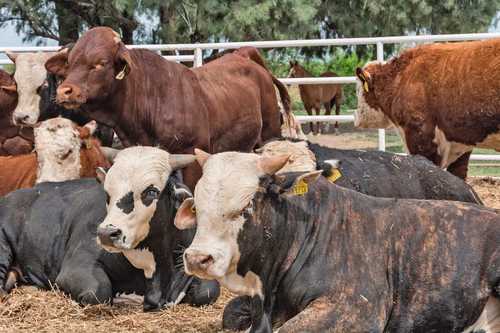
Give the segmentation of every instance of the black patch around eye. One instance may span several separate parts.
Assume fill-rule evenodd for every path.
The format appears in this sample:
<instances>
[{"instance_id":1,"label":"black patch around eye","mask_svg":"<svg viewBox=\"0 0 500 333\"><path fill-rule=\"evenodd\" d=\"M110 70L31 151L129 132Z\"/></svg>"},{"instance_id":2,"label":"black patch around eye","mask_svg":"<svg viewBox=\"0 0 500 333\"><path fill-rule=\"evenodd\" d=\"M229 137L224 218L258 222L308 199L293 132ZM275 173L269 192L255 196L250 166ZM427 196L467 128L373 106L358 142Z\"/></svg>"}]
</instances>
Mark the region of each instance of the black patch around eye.
<instances>
[{"instance_id":1,"label":"black patch around eye","mask_svg":"<svg viewBox=\"0 0 500 333\"><path fill-rule=\"evenodd\" d=\"M109 206L110 200L110 195L106 192L105 191L106 202Z\"/></svg>"},{"instance_id":2,"label":"black patch around eye","mask_svg":"<svg viewBox=\"0 0 500 333\"><path fill-rule=\"evenodd\" d=\"M147 206L151 205L154 200L159 198L160 190L153 185L149 185L141 194L141 200L144 205Z\"/></svg>"},{"instance_id":3,"label":"black patch around eye","mask_svg":"<svg viewBox=\"0 0 500 333\"><path fill-rule=\"evenodd\" d=\"M125 214L128 214L133 211L134 207L134 205L133 192L130 191L119 200L116 204L116 206L122 210Z\"/></svg>"}]
</instances>

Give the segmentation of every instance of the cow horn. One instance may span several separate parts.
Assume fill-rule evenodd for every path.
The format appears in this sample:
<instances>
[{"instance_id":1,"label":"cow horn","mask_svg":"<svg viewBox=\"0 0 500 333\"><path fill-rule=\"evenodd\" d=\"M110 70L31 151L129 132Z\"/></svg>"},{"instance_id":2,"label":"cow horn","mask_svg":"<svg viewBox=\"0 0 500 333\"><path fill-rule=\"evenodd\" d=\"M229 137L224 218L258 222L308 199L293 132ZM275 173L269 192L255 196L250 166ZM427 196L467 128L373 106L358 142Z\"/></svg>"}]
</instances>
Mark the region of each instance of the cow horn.
<instances>
[{"instance_id":1,"label":"cow horn","mask_svg":"<svg viewBox=\"0 0 500 333\"><path fill-rule=\"evenodd\" d=\"M192 163L196 160L196 156L189 154L171 154L169 157L169 163L172 170L175 170L183 168Z\"/></svg>"},{"instance_id":2,"label":"cow horn","mask_svg":"<svg viewBox=\"0 0 500 333\"><path fill-rule=\"evenodd\" d=\"M7 51L5 52L6 54L9 58L11 60L15 63L16 57L17 59L18 54L10 51Z\"/></svg>"},{"instance_id":3,"label":"cow horn","mask_svg":"<svg viewBox=\"0 0 500 333\"><path fill-rule=\"evenodd\" d=\"M264 173L269 175L273 175L282 168L284 167L284 166L288 161L290 157L290 155L277 155L279 156L260 157L259 161L258 162L258 166Z\"/></svg>"},{"instance_id":4,"label":"cow horn","mask_svg":"<svg viewBox=\"0 0 500 333\"><path fill-rule=\"evenodd\" d=\"M113 164L115 158L120 151L119 149L116 149L108 147L100 147L101 150L103 154L110 163Z\"/></svg>"},{"instance_id":5,"label":"cow horn","mask_svg":"<svg viewBox=\"0 0 500 333\"><path fill-rule=\"evenodd\" d=\"M198 162L201 167L203 167L203 166L211 155L208 153L200 149L196 148L195 148L194 152L195 152L197 162Z\"/></svg>"}]
</instances>

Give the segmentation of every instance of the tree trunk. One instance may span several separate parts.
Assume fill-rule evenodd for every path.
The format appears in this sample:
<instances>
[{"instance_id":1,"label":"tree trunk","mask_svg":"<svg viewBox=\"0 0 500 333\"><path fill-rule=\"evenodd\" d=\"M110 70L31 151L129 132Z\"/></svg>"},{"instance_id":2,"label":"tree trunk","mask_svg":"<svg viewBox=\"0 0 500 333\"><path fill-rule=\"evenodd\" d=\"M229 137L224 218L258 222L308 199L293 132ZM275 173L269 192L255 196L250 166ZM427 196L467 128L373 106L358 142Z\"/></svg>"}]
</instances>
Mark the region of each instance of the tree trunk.
<instances>
[{"instance_id":1,"label":"tree trunk","mask_svg":"<svg viewBox=\"0 0 500 333\"><path fill-rule=\"evenodd\" d=\"M80 22L81 22L80 18L71 12L67 10L62 2L64 0L56 0L55 3L55 11L57 18L58 29L58 33L60 38L59 45L65 45L69 43L75 42L79 37Z\"/></svg>"}]
</instances>

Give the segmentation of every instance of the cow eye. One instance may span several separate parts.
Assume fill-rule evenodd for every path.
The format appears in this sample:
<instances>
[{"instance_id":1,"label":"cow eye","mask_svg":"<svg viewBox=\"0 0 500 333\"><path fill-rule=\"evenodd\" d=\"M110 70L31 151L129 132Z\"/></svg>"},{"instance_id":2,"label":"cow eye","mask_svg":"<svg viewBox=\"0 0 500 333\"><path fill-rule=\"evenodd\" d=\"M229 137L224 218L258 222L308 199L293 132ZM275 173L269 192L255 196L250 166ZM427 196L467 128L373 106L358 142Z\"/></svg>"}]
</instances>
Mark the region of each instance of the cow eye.
<instances>
[{"instance_id":1,"label":"cow eye","mask_svg":"<svg viewBox=\"0 0 500 333\"><path fill-rule=\"evenodd\" d=\"M158 199L160 192L157 188L152 185L149 185L141 194L141 199L144 205L149 206L154 200Z\"/></svg>"},{"instance_id":2,"label":"cow eye","mask_svg":"<svg viewBox=\"0 0 500 333\"><path fill-rule=\"evenodd\" d=\"M42 89L44 89L48 87L49 85L48 81L46 80L41 84L43 85L40 85L36 90L36 92L39 96L40 94Z\"/></svg>"},{"instance_id":3,"label":"cow eye","mask_svg":"<svg viewBox=\"0 0 500 333\"><path fill-rule=\"evenodd\" d=\"M110 196L106 191L105 194L106 198L106 202L109 206L110 200Z\"/></svg>"}]
</instances>

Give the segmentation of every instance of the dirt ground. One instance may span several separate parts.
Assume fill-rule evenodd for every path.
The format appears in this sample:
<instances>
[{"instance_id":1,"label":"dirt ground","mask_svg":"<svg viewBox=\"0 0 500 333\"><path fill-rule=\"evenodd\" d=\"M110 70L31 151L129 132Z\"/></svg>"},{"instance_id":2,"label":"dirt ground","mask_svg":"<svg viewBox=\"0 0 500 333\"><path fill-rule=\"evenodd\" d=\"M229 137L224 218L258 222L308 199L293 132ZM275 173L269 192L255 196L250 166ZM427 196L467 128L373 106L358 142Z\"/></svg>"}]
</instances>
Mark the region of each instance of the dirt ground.
<instances>
[{"instance_id":1,"label":"dirt ground","mask_svg":"<svg viewBox=\"0 0 500 333\"><path fill-rule=\"evenodd\" d=\"M60 292L54 291L42 291L32 287L22 287L14 290L8 298L0 302L0 332L103 332L107 333L122 332L221 332L222 313L224 306L233 296L223 289L222 295L214 305L197 308L181 305L155 313L142 313L142 304L122 304L81 307ZM473 177L468 180L483 200L486 206L500 209L500 179L488 177L484 178ZM326 145L355 148L365 148L367 143L357 141L345 136L326 136L313 137L312 141L319 142Z\"/></svg>"}]
</instances>

